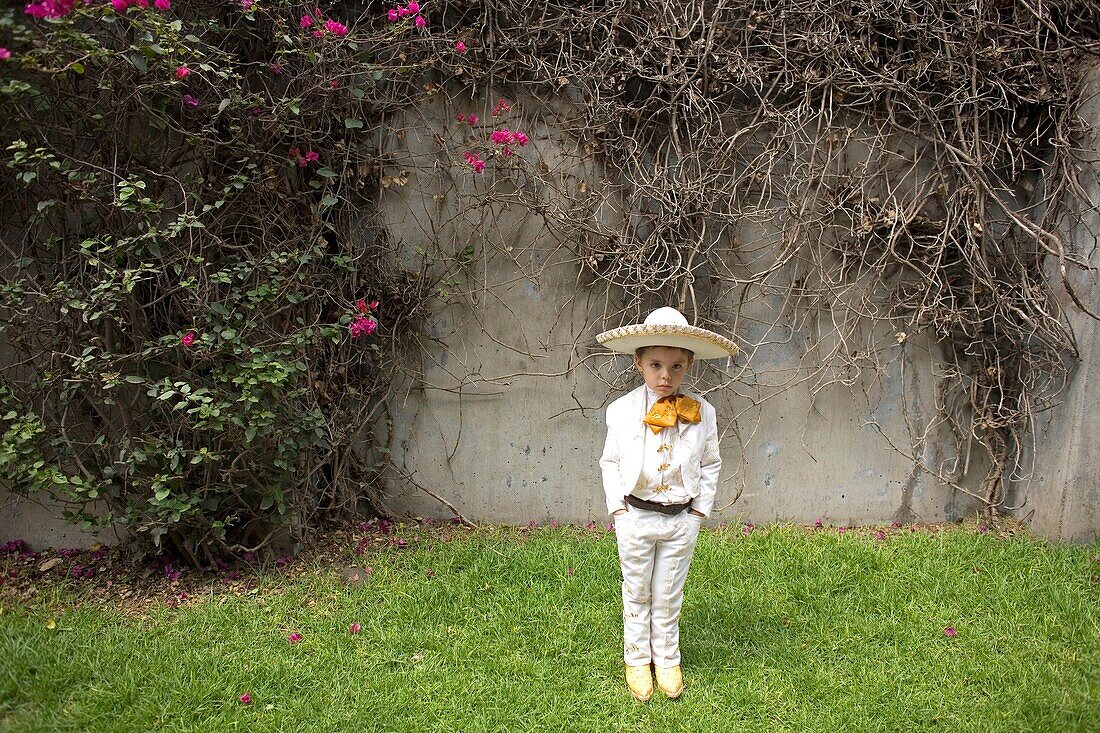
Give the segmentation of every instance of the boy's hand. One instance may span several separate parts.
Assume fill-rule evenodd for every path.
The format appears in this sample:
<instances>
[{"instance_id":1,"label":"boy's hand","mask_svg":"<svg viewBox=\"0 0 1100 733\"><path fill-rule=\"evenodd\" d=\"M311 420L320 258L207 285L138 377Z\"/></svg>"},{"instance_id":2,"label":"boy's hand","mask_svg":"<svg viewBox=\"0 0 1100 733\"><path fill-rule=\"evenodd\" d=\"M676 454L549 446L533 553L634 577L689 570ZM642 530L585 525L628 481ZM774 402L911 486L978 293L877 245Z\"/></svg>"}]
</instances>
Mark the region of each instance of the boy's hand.
<instances>
[{"instance_id":1,"label":"boy's hand","mask_svg":"<svg viewBox=\"0 0 1100 733\"><path fill-rule=\"evenodd\" d=\"M612 516L617 516L623 514L627 512L627 509L623 508L612 513Z\"/></svg>"}]
</instances>

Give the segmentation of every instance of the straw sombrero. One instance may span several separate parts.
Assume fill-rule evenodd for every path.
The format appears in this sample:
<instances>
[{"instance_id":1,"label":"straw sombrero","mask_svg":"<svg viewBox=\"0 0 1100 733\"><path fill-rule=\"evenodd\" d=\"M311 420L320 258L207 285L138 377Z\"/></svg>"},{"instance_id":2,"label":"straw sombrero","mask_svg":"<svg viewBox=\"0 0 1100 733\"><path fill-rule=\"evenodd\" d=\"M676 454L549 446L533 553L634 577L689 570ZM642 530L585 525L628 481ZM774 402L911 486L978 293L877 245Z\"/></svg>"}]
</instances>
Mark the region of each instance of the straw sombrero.
<instances>
[{"instance_id":1,"label":"straw sombrero","mask_svg":"<svg viewBox=\"0 0 1100 733\"><path fill-rule=\"evenodd\" d=\"M684 315L674 308L662 307L651 312L643 323L624 326L606 331L597 335L597 341L613 351L632 354L639 348L649 346L661 346L681 348L693 351L695 359L715 359L731 357L739 354L738 346L731 340L709 330L689 325Z\"/></svg>"}]
</instances>

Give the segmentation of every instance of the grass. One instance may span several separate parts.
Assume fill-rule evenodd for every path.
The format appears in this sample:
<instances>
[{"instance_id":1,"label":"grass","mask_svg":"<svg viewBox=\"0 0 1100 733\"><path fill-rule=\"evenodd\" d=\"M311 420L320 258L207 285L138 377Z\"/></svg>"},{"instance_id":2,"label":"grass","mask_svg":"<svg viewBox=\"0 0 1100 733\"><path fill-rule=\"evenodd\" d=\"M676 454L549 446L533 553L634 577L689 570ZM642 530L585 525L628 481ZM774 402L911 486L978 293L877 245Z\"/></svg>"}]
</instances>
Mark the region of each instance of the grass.
<instances>
[{"instance_id":1,"label":"grass","mask_svg":"<svg viewBox=\"0 0 1100 733\"><path fill-rule=\"evenodd\" d=\"M1009 731L1100 731L1100 547L1058 546L1023 537L1005 539L958 529L940 533L898 531L879 542L868 536L781 526L743 536L733 530L704 531L692 567L681 626L687 692L678 702L657 695L646 705L629 699L622 676L617 563L612 535L569 528L530 531L484 530L367 555L374 572L367 582L349 586L330 565L318 565L293 578L264 574L256 593L239 596L216 589L175 610L161 606L135 617L61 587L6 607L0 618L0 731ZM291 646L286 637L296 630L304 640ZM243 706L237 698L246 691L254 702Z\"/></svg>"}]
</instances>

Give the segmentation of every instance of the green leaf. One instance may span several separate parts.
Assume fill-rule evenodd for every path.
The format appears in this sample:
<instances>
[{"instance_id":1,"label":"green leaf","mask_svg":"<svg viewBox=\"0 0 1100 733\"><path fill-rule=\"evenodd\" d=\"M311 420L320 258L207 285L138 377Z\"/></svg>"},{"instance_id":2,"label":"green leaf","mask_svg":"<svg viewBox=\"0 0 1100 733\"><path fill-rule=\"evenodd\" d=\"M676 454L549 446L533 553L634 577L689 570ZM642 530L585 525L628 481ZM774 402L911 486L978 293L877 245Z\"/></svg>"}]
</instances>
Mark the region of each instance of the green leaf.
<instances>
[{"instance_id":1,"label":"green leaf","mask_svg":"<svg viewBox=\"0 0 1100 733\"><path fill-rule=\"evenodd\" d=\"M364 124L361 120L353 118L344 118L344 124L346 129L358 129L363 128Z\"/></svg>"},{"instance_id":2,"label":"green leaf","mask_svg":"<svg viewBox=\"0 0 1100 733\"><path fill-rule=\"evenodd\" d=\"M223 98L219 104L218 109L219 113L223 112L231 103L231 99L227 98Z\"/></svg>"},{"instance_id":3,"label":"green leaf","mask_svg":"<svg viewBox=\"0 0 1100 733\"><path fill-rule=\"evenodd\" d=\"M326 208L335 205L340 200L335 196L328 194L323 198L321 202L321 206Z\"/></svg>"},{"instance_id":4,"label":"green leaf","mask_svg":"<svg viewBox=\"0 0 1100 733\"><path fill-rule=\"evenodd\" d=\"M131 54L128 58L134 67L143 72L147 71L148 67L147 63L144 57L138 54Z\"/></svg>"},{"instance_id":5,"label":"green leaf","mask_svg":"<svg viewBox=\"0 0 1100 733\"><path fill-rule=\"evenodd\" d=\"M85 74L85 68L83 64L79 62L73 62L70 66L71 69L78 74Z\"/></svg>"}]
</instances>

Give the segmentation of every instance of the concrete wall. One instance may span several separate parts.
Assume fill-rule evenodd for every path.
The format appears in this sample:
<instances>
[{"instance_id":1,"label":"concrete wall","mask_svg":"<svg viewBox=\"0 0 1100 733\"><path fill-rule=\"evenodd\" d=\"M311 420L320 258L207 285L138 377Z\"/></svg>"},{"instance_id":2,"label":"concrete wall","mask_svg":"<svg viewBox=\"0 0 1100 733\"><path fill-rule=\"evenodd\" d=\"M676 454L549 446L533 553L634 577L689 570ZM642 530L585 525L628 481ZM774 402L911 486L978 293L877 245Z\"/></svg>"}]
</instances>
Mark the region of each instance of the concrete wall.
<instances>
[{"instance_id":1,"label":"concrete wall","mask_svg":"<svg viewBox=\"0 0 1100 733\"><path fill-rule=\"evenodd\" d=\"M641 382L629 375L629 358L610 356L595 343L595 332L621 324L596 320L574 298L577 269L570 261L545 269L537 289L514 279L519 273L504 266L490 268L506 286L496 287L496 299L476 305L454 305L437 315L440 330L449 329L425 360L426 383L401 394L390 450L416 482L440 494L472 520L515 523L602 521L605 511L597 464L605 433L602 408L622 390L609 390L608 383L624 388ZM925 465L950 474L947 436L933 428L936 350L915 340L904 345L882 374L866 375L853 386L804 379L805 333L774 326L735 334L750 350L745 367L734 365L742 380L737 386L708 391L724 374L697 368L687 380L718 408L724 465L714 522L786 520L843 524L955 520L979 506L965 493L949 488L908 458L915 455ZM420 515L447 516L447 509L407 481L393 481L394 506ZM477 373L473 386L442 372L446 368ZM536 361L516 352L536 344L549 345ZM488 335L477 323L496 324ZM980 474L963 481L972 488ZM588 368L568 369L582 361Z\"/></svg>"},{"instance_id":2,"label":"concrete wall","mask_svg":"<svg viewBox=\"0 0 1100 733\"><path fill-rule=\"evenodd\" d=\"M24 539L32 548L53 547L61 548L72 547L85 548L101 542L107 544L116 544L121 536L109 530L97 531L83 529L79 526L65 522L62 517L62 510L56 505L46 502L36 502L0 490L0 542L16 539Z\"/></svg>"},{"instance_id":3,"label":"concrete wall","mask_svg":"<svg viewBox=\"0 0 1100 733\"><path fill-rule=\"evenodd\" d=\"M1080 356L1062 400L1037 423L1033 456L1035 468L1033 478L1017 487L1021 507L1018 513L1040 534L1053 539L1090 541L1100 535L1100 421L1097 411L1100 400L1100 322L1081 312L1062 288L1060 301L1077 336ZM1098 241L1100 234L1100 216L1095 209L1100 205L1100 183L1096 167L1084 166L1082 170L1083 191L1090 201L1080 209L1094 209L1083 216L1066 217L1063 228L1067 247L1076 257L1086 260L1095 268L1100 268ZM1078 144L1086 151L1100 151L1100 63L1096 63L1084 74L1085 100L1080 117L1092 126L1082 134ZM1095 274L1073 271L1070 278L1075 294L1095 313L1100 314L1100 291ZM1052 271L1050 276L1057 281L1059 273Z\"/></svg>"}]
</instances>

